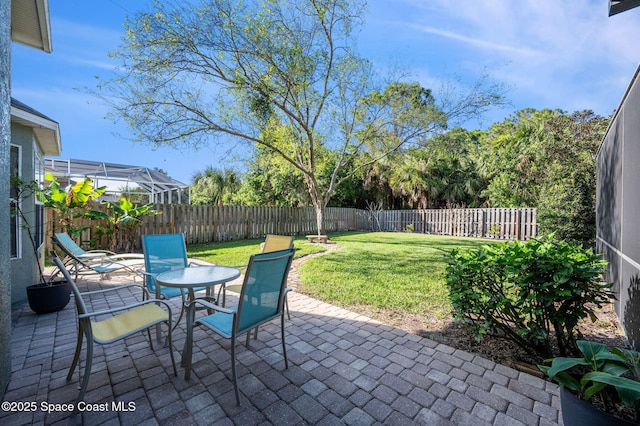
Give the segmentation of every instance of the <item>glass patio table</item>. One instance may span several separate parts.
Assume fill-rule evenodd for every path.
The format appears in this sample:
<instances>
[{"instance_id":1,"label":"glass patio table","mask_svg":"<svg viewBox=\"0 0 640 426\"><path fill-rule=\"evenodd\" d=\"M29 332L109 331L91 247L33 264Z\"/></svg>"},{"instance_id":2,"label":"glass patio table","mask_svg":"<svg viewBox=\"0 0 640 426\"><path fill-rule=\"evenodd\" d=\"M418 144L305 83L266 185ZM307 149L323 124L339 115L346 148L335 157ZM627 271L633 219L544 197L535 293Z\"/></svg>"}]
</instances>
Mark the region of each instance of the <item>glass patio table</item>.
<instances>
[{"instance_id":1,"label":"glass patio table","mask_svg":"<svg viewBox=\"0 0 640 426\"><path fill-rule=\"evenodd\" d=\"M163 286L186 289L188 292L188 298L184 302L186 309L190 303L196 299L194 289L200 287L206 287L207 299L211 296L210 291L213 286L218 285L222 286L214 303L218 303L219 296L226 283L239 277L242 274L238 268L225 266L196 266L164 272L157 275L155 278L156 283Z\"/></svg>"},{"instance_id":2,"label":"glass patio table","mask_svg":"<svg viewBox=\"0 0 640 426\"><path fill-rule=\"evenodd\" d=\"M226 266L199 266L195 267L189 267L165 272L158 274L155 278L156 282L162 286L186 289L188 292L188 300L184 303L189 303L195 300L194 288L203 287L207 287L207 296L210 296L210 288L216 285L222 285L221 291L227 282L231 281L239 277L242 274L238 268Z\"/></svg>"}]
</instances>

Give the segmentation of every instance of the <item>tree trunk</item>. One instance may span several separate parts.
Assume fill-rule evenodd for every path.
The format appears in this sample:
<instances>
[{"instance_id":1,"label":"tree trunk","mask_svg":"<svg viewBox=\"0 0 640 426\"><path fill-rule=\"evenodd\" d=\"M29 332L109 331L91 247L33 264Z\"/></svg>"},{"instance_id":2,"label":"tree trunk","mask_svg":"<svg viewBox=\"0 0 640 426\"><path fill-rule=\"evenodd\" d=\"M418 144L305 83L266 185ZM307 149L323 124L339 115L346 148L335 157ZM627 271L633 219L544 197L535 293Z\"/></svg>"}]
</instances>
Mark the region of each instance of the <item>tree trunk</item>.
<instances>
[{"instance_id":1,"label":"tree trunk","mask_svg":"<svg viewBox=\"0 0 640 426\"><path fill-rule=\"evenodd\" d=\"M319 202L321 203L315 205L316 215L316 219L318 236L323 235L324 233L324 228L323 224L324 220L324 207L322 202Z\"/></svg>"},{"instance_id":2,"label":"tree trunk","mask_svg":"<svg viewBox=\"0 0 640 426\"><path fill-rule=\"evenodd\" d=\"M311 198L313 204L315 208L316 214L317 235L319 236L324 234L324 214L325 202L318 187L317 183L314 178L308 175L305 175L305 178Z\"/></svg>"}]
</instances>

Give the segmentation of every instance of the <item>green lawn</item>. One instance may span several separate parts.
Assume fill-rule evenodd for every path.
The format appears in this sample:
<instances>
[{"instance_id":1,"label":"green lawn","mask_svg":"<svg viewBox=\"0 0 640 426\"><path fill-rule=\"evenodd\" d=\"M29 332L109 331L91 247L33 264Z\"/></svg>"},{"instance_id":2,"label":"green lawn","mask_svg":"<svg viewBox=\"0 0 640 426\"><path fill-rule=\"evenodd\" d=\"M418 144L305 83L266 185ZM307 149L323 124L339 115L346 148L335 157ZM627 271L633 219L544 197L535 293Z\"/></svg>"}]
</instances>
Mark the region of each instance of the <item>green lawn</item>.
<instances>
[{"instance_id":1,"label":"green lawn","mask_svg":"<svg viewBox=\"0 0 640 426\"><path fill-rule=\"evenodd\" d=\"M331 235L331 239L341 246L341 250L309 260L302 265L300 270L302 286L300 291L313 297L347 307L365 306L374 312L385 312L407 313L427 315L441 319L452 313L443 277L449 254L454 248L470 248L493 242L485 240L405 233L349 233Z\"/></svg>"},{"instance_id":2,"label":"green lawn","mask_svg":"<svg viewBox=\"0 0 640 426\"><path fill-rule=\"evenodd\" d=\"M330 238L342 249L308 260L302 264L300 270L302 287L297 290L315 298L347 307L365 306L374 312L390 312L422 314L441 319L452 313L443 277L449 254L453 248L473 248L493 241L487 240L403 233L369 233L331 233ZM233 265L246 264L250 254L258 252L261 240L226 242L188 246L189 257L199 258L223 265ZM307 243L303 236L295 239L296 257L323 250L320 246Z\"/></svg>"}]
</instances>

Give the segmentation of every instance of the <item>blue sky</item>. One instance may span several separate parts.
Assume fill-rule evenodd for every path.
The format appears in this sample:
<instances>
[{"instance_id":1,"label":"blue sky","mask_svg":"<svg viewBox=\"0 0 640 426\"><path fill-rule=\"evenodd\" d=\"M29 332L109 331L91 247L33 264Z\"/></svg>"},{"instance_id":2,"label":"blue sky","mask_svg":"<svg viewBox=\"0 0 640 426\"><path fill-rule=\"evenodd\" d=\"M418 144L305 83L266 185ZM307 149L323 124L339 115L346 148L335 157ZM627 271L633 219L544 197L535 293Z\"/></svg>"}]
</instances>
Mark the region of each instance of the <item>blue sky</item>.
<instances>
[{"instance_id":1,"label":"blue sky","mask_svg":"<svg viewBox=\"0 0 640 426\"><path fill-rule=\"evenodd\" d=\"M435 90L441 86L441 81L455 74L470 85L488 70L494 81L511 87L508 97L513 107L493 112L468 128L485 127L523 108L557 108L570 112L587 108L607 117L617 107L640 61L640 8L608 18L608 0L456 0L370 0L364 27L357 37L361 55L372 60L381 72L401 69L410 79ZM153 149L150 145L136 144L127 139L128 127L103 119L108 110L82 88L95 86L95 76L107 77L116 64L106 56L119 45L125 15L140 10L146 2L139 0L49 0L54 53L48 54L14 44L13 55L12 96L60 123L63 149L61 159L73 158L161 168L180 181L190 183L193 175L209 166L242 169L242 163L223 148L205 147L198 151L167 148Z\"/></svg>"}]
</instances>

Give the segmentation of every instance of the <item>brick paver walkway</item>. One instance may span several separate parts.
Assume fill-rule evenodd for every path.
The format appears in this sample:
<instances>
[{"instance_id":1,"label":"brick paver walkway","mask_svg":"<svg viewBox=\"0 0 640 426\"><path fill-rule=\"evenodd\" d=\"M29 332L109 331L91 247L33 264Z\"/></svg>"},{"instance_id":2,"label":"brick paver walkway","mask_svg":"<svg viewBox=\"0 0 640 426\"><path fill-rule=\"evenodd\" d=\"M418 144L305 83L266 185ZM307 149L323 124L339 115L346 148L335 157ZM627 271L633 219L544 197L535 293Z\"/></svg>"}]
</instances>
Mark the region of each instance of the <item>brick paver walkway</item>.
<instances>
[{"instance_id":1,"label":"brick paver walkway","mask_svg":"<svg viewBox=\"0 0 640 426\"><path fill-rule=\"evenodd\" d=\"M558 391L556 386L541 379L383 324L369 318L293 292L288 295L292 319L285 324L289 368L284 370L278 322L261 327L257 341L252 339L248 350L243 342L238 344L239 380L242 406L236 406L230 374L229 342L201 329L195 331L194 368L190 381L184 381L184 369L178 366L178 377L172 376L168 348L155 346L151 349L145 334L140 333L121 342L96 347L92 375L85 398L84 412L76 415L50 404L65 404L75 401L78 390L78 373L70 383L65 380L74 353L77 329L73 302L61 312L37 316L25 305L14 307L12 344L13 375L3 401L36 403L21 412L0 411L0 425L40 424L133 425L233 424L238 425L288 424L332 425L411 424L434 425L552 425L560 423ZM174 347L178 365L185 336L184 319L174 333ZM123 303L117 298L93 300L94 309ZM95 288L109 283L85 280L83 284ZM126 291L122 300L132 302L134 295Z\"/></svg>"}]
</instances>

